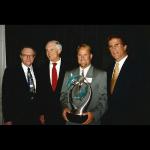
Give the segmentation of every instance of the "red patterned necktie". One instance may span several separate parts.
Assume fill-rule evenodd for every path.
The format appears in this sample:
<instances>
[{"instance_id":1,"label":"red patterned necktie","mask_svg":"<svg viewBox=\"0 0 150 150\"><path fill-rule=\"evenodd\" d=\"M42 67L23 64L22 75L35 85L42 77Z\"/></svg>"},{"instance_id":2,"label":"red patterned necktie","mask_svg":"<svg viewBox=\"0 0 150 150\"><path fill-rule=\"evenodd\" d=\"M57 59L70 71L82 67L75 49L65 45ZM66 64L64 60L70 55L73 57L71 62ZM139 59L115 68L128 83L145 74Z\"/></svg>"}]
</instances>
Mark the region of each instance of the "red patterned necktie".
<instances>
[{"instance_id":1,"label":"red patterned necktie","mask_svg":"<svg viewBox=\"0 0 150 150\"><path fill-rule=\"evenodd\" d=\"M55 91L57 84L57 72L56 67L57 63L53 63L52 74L52 87L53 91Z\"/></svg>"}]
</instances>

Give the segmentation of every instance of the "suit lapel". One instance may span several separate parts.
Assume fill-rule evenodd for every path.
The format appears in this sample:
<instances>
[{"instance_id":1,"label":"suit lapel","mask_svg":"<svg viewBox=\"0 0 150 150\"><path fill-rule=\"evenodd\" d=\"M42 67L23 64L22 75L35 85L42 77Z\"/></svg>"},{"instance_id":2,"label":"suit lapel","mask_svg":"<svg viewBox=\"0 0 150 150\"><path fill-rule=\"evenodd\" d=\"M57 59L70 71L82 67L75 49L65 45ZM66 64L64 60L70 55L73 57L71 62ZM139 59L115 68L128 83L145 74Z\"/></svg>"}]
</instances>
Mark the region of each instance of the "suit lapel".
<instances>
[{"instance_id":1,"label":"suit lapel","mask_svg":"<svg viewBox=\"0 0 150 150\"><path fill-rule=\"evenodd\" d=\"M91 66L88 71L86 77L89 78L93 78L94 76L93 77L94 73L93 75L94 71L93 73L94 69L94 68L91 64Z\"/></svg>"},{"instance_id":2,"label":"suit lapel","mask_svg":"<svg viewBox=\"0 0 150 150\"><path fill-rule=\"evenodd\" d=\"M25 75L24 71L23 70L22 66L19 66L18 71L19 69L19 74L18 74L20 77L21 84L24 85L25 88L28 92L29 89Z\"/></svg>"},{"instance_id":3,"label":"suit lapel","mask_svg":"<svg viewBox=\"0 0 150 150\"><path fill-rule=\"evenodd\" d=\"M88 71L86 77L91 78L93 78L93 71L94 67L92 66L91 66ZM72 72L74 76L76 76L80 75L80 68L79 67Z\"/></svg>"},{"instance_id":4,"label":"suit lapel","mask_svg":"<svg viewBox=\"0 0 150 150\"><path fill-rule=\"evenodd\" d=\"M94 68L91 64L91 66L88 71L86 77L88 78L92 78L92 82L94 78ZM74 70L71 72L73 75L74 76L79 76L80 74L80 68L78 66L78 68Z\"/></svg>"},{"instance_id":5,"label":"suit lapel","mask_svg":"<svg viewBox=\"0 0 150 150\"><path fill-rule=\"evenodd\" d=\"M55 92L61 88L62 87L60 87L62 83L61 83L64 77L64 71L65 71L63 62L61 60L60 72L59 73L59 77L57 82L56 91Z\"/></svg>"},{"instance_id":6,"label":"suit lapel","mask_svg":"<svg viewBox=\"0 0 150 150\"><path fill-rule=\"evenodd\" d=\"M72 76L79 76L80 75L80 71L79 67L76 69L72 72L70 72L74 75Z\"/></svg>"},{"instance_id":7,"label":"suit lapel","mask_svg":"<svg viewBox=\"0 0 150 150\"><path fill-rule=\"evenodd\" d=\"M127 81L123 79L127 78L128 69L127 71L128 67L128 65L129 61L128 58L127 58L122 67L119 74L118 78L116 82L116 84L114 88L114 92L113 92L114 94L116 90L121 83L122 86L122 84L126 82ZM111 76L112 76L113 69L112 67ZM110 82L108 83L111 83L111 79L110 77ZM111 86L111 85L110 84L110 86Z\"/></svg>"},{"instance_id":8,"label":"suit lapel","mask_svg":"<svg viewBox=\"0 0 150 150\"><path fill-rule=\"evenodd\" d=\"M52 88L50 76L50 68L49 63L48 61L46 68L46 70L47 80L51 91L53 91Z\"/></svg>"},{"instance_id":9,"label":"suit lapel","mask_svg":"<svg viewBox=\"0 0 150 150\"><path fill-rule=\"evenodd\" d=\"M38 82L38 72L37 68L33 66L33 71L35 79L36 85L36 89L38 89L38 85L39 87Z\"/></svg>"},{"instance_id":10,"label":"suit lapel","mask_svg":"<svg viewBox=\"0 0 150 150\"><path fill-rule=\"evenodd\" d=\"M116 85L117 87L117 83L121 82L121 79L122 81L125 76L126 78L125 74L126 75L128 71L127 72L128 66L127 68L128 64L128 58L127 58L123 65L121 69L117 80Z\"/></svg>"}]
</instances>

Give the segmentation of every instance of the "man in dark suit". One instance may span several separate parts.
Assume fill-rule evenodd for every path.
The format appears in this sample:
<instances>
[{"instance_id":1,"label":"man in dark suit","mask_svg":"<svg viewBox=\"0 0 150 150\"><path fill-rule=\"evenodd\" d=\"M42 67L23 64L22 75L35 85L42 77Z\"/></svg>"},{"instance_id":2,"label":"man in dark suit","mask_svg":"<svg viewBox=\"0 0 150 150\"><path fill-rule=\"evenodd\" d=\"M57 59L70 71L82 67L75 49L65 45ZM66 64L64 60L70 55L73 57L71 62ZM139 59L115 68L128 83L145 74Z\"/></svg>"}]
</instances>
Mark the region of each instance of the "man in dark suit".
<instances>
[{"instance_id":1,"label":"man in dark suit","mask_svg":"<svg viewBox=\"0 0 150 150\"><path fill-rule=\"evenodd\" d=\"M45 49L46 47L46 53L48 60L48 62L42 66L40 78L41 78L40 85L40 105L42 109L41 110L41 115L40 119L43 124L50 125L62 125L64 124L64 120L62 118L62 112L60 102L59 100L60 96L60 92L62 85L66 68L64 61L64 60L61 59L60 55L62 51L62 46L58 41L52 40L47 43Z\"/></svg>"},{"instance_id":2,"label":"man in dark suit","mask_svg":"<svg viewBox=\"0 0 150 150\"><path fill-rule=\"evenodd\" d=\"M35 51L33 48L29 47L24 47L21 51L20 56L21 60L21 64L16 67L9 68L6 68L3 78L2 91L2 105L4 124L7 125L32 125L39 124L39 114L38 107L37 90L38 86L37 77L37 71L32 65L34 61L35 57Z\"/></svg>"},{"instance_id":3,"label":"man in dark suit","mask_svg":"<svg viewBox=\"0 0 150 150\"><path fill-rule=\"evenodd\" d=\"M77 49L77 55L79 67L73 70L66 72L62 88L60 100L62 105L63 111L63 115L64 119L68 125L74 125L78 124L87 125L100 125L101 123L101 118L105 112L107 107L107 76L106 72L95 68L91 63L93 55L92 53L92 49L89 45L85 44L81 44ZM86 110L84 110L83 115L87 115L87 119L82 122L70 121L69 120L67 117L67 113L69 113L72 111L71 104L68 103L68 97L69 93L68 80L69 82L71 76L79 76L79 75L85 78L88 83L90 84L92 93L90 100L87 106L86 105ZM76 99L76 108L77 106L78 108L81 104L77 102L80 99Z\"/></svg>"},{"instance_id":4,"label":"man in dark suit","mask_svg":"<svg viewBox=\"0 0 150 150\"><path fill-rule=\"evenodd\" d=\"M141 94L140 87L140 78L138 70L140 70L136 67L138 67L133 59L128 55L127 50L127 45L125 41L122 37L117 35L112 35L114 36L109 36L108 41L108 46L111 54L115 61L113 65L112 66L108 68L108 98L108 110L103 119L103 124L112 125L123 125L138 124L142 124L141 119L142 111L140 110L143 110L141 103L142 104L140 97L140 92Z\"/></svg>"}]
</instances>

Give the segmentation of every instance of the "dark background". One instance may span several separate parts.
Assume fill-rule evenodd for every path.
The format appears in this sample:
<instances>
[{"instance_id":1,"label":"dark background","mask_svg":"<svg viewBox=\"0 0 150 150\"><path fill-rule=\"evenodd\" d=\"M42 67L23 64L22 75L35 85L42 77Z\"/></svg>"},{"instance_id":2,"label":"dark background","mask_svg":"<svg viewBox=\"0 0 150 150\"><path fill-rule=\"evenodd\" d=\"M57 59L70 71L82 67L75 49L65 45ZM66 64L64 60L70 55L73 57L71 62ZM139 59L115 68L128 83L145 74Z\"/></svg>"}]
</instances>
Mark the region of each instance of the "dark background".
<instances>
[{"instance_id":1,"label":"dark background","mask_svg":"<svg viewBox=\"0 0 150 150\"><path fill-rule=\"evenodd\" d=\"M42 64L46 59L45 54L45 44L50 40L57 40L61 42L63 46L63 50L62 57L67 60L68 64L72 69L76 64L76 49L79 44L84 43L90 44L92 46L94 54L93 63L96 67L105 69L111 62L112 60L107 50L107 45L106 43L108 35L113 34L120 34L125 37L128 43L128 47L130 54L145 66L148 62L149 58L150 40L150 25L6 25L6 46L7 62L7 66L16 65L14 64L20 63L19 54L20 49L25 46L32 46L37 52L37 58L35 62L38 65Z\"/></svg>"},{"instance_id":2,"label":"dark background","mask_svg":"<svg viewBox=\"0 0 150 150\"><path fill-rule=\"evenodd\" d=\"M70 69L74 68L77 64L76 63L76 49L78 45L82 43L86 43L90 45L93 49L94 54L93 63L96 67L104 70L111 64L112 60L107 49L107 39L108 35L113 34L118 34L122 35L127 40L128 46L129 55L136 59L138 63L137 64L142 75L143 81L143 91L147 94L143 94L149 96L149 87L150 79L149 81L150 73L149 69L150 51L150 25L6 25L6 48L7 66L11 66L20 63L19 53L21 48L25 46L31 46L36 50L37 54L35 65L39 66L44 63L46 59L45 50L45 46L48 40L56 40L60 41L63 47L62 58L66 60Z\"/></svg>"},{"instance_id":3,"label":"dark background","mask_svg":"<svg viewBox=\"0 0 150 150\"><path fill-rule=\"evenodd\" d=\"M93 49L94 56L93 61L94 66L101 68L105 70L111 63L112 59L107 49L107 39L108 35L113 34L119 34L123 36L126 40L128 44L129 55L133 57L137 61L137 65L140 73L142 77L142 87L139 87L143 96L141 98L141 104L145 104L140 106L145 108L143 109L148 111L149 115L150 101L149 87L150 79L149 63L150 59L150 25L6 25L6 55L7 67L12 66L20 63L19 53L21 48L25 46L31 46L36 50L37 54L35 65L39 66L44 63L46 59L45 50L45 46L48 40L59 40L63 47L62 58L66 60L70 69L74 68L77 64L76 63L76 49L78 45L82 43L86 43L90 45Z\"/></svg>"}]
</instances>

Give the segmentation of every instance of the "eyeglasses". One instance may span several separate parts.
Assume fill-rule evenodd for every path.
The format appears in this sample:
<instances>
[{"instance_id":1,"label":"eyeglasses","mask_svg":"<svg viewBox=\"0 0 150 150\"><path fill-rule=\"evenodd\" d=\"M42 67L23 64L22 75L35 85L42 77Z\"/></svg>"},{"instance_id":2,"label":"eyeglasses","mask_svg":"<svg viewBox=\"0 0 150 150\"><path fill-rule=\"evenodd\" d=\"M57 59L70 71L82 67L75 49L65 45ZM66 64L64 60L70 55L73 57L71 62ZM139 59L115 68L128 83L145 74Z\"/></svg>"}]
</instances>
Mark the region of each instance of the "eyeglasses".
<instances>
[{"instance_id":1,"label":"eyeglasses","mask_svg":"<svg viewBox=\"0 0 150 150\"><path fill-rule=\"evenodd\" d=\"M32 58L36 56L35 55L31 55L21 54L22 56L28 58L28 57Z\"/></svg>"}]
</instances>

